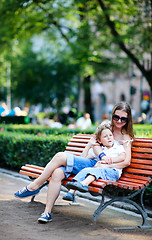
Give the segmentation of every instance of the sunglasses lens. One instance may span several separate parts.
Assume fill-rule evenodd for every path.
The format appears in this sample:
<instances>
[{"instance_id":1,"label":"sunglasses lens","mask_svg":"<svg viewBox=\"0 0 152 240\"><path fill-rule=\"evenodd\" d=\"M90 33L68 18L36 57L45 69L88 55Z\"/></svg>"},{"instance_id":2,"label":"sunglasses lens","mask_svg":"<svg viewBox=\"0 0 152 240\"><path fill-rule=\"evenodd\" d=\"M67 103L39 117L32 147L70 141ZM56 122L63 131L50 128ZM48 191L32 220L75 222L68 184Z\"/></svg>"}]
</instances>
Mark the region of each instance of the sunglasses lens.
<instances>
[{"instance_id":1,"label":"sunglasses lens","mask_svg":"<svg viewBox=\"0 0 152 240\"><path fill-rule=\"evenodd\" d=\"M129 118L123 117L122 116L121 121L122 123L126 123L128 119Z\"/></svg>"},{"instance_id":2,"label":"sunglasses lens","mask_svg":"<svg viewBox=\"0 0 152 240\"><path fill-rule=\"evenodd\" d=\"M113 120L118 121L120 118L118 115L114 114L113 115Z\"/></svg>"}]
</instances>

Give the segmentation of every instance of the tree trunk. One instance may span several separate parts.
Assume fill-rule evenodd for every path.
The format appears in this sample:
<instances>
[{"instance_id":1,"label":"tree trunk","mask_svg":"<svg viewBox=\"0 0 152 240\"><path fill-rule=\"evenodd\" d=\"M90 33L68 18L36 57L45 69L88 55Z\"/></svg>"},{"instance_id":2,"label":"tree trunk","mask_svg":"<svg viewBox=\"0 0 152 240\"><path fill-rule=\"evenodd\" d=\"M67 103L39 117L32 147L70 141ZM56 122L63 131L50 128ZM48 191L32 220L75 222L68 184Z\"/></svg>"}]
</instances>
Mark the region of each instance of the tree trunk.
<instances>
[{"instance_id":1,"label":"tree trunk","mask_svg":"<svg viewBox=\"0 0 152 240\"><path fill-rule=\"evenodd\" d=\"M93 120L92 108L91 95L91 76L86 76L88 77L84 77L83 81L84 93L84 102L85 112L90 113L91 119Z\"/></svg>"}]
</instances>

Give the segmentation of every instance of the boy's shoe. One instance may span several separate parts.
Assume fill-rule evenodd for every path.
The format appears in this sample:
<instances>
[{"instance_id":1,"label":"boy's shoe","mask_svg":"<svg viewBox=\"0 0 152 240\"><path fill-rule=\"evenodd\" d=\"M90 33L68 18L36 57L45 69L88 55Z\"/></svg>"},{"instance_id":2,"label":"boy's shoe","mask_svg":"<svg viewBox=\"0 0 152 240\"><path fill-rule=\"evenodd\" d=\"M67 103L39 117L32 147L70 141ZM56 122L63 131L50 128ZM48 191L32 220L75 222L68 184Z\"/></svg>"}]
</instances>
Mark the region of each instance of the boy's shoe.
<instances>
[{"instance_id":1,"label":"boy's shoe","mask_svg":"<svg viewBox=\"0 0 152 240\"><path fill-rule=\"evenodd\" d=\"M39 218L38 217L38 222L41 223L46 223L52 221L52 217L50 213L46 212L44 212L44 214L43 212Z\"/></svg>"},{"instance_id":2,"label":"boy's shoe","mask_svg":"<svg viewBox=\"0 0 152 240\"><path fill-rule=\"evenodd\" d=\"M89 187L86 185L84 185L79 182L68 182L66 185L67 188L69 189L78 190L82 192L88 192Z\"/></svg>"},{"instance_id":3,"label":"boy's shoe","mask_svg":"<svg viewBox=\"0 0 152 240\"><path fill-rule=\"evenodd\" d=\"M18 191L14 193L14 196L18 198L23 198L35 195L37 195L40 191L39 187L37 190L31 191L27 189L27 186Z\"/></svg>"},{"instance_id":4,"label":"boy's shoe","mask_svg":"<svg viewBox=\"0 0 152 240\"><path fill-rule=\"evenodd\" d=\"M74 195L72 193L68 192L67 194L62 197L63 200L74 201Z\"/></svg>"}]
</instances>

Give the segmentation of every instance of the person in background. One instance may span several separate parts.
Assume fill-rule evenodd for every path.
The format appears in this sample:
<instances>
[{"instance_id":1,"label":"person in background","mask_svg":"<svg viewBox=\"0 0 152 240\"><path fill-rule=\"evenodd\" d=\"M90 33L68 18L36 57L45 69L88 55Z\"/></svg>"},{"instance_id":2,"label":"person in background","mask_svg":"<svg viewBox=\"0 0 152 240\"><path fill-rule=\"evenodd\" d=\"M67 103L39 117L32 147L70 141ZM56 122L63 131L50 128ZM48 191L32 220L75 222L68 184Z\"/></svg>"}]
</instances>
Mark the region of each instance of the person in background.
<instances>
[{"instance_id":1,"label":"person in background","mask_svg":"<svg viewBox=\"0 0 152 240\"><path fill-rule=\"evenodd\" d=\"M78 128L82 130L85 130L91 127L92 126L91 117L90 119L90 114L88 113L84 113L83 117L78 118L76 122L76 128Z\"/></svg>"}]
</instances>

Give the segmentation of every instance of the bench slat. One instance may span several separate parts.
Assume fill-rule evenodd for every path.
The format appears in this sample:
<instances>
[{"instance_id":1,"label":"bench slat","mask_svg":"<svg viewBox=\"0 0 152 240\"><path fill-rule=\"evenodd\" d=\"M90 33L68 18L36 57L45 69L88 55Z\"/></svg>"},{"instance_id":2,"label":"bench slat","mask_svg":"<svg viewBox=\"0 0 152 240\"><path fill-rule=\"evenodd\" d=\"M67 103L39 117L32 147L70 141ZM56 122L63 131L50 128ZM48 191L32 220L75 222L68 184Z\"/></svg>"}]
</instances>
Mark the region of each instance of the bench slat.
<instances>
[{"instance_id":1,"label":"bench slat","mask_svg":"<svg viewBox=\"0 0 152 240\"><path fill-rule=\"evenodd\" d=\"M132 147L132 152L145 153L152 153L152 149L150 148L136 148Z\"/></svg>"},{"instance_id":2,"label":"bench slat","mask_svg":"<svg viewBox=\"0 0 152 240\"><path fill-rule=\"evenodd\" d=\"M138 169L138 172L137 169L128 167L123 171L130 173L141 174L149 176L152 176L152 171Z\"/></svg>"},{"instance_id":3,"label":"bench slat","mask_svg":"<svg viewBox=\"0 0 152 240\"><path fill-rule=\"evenodd\" d=\"M27 164L24 166L34 168L34 169L38 169L43 171L44 169L45 168L40 166Z\"/></svg>"},{"instance_id":4,"label":"bench slat","mask_svg":"<svg viewBox=\"0 0 152 240\"><path fill-rule=\"evenodd\" d=\"M26 171L38 174L40 175L43 171L43 170L33 168L29 167L23 166L21 169L25 171Z\"/></svg>"},{"instance_id":5,"label":"bench slat","mask_svg":"<svg viewBox=\"0 0 152 240\"><path fill-rule=\"evenodd\" d=\"M133 143L139 142L142 143L147 143L152 144L152 138L135 138Z\"/></svg>"},{"instance_id":6,"label":"bench slat","mask_svg":"<svg viewBox=\"0 0 152 240\"><path fill-rule=\"evenodd\" d=\"M146 186L150 183L147 181L136 179L132 178L128 178L122 177L118 180L126 181L127 182L140 183L145 185Z\"/></svg>"},{"instance_id":7,"label":"bench slat","mask_svg":"<svg viewBox=\"0 0 152 240\"><path fill-rule=\"evenodd\" d=\"M151 165L138 164L134 163L136 164L132 163L131 163L129 167L134 168L146 170L148 170L152 171L152 165L150 166ZM138 169L137 172L138 174Z\"/></svg>"},{"instance_id":8,"label":"bench slat","mask_svg":"<svg viewBox=\"0 0 152 240\"><path fill-rule=\"evenodd\" d=\"M147 148L152 148L152 144L150 143L138 142L134 142L132 146L135 147L139 147L142 148L140 147Z\"/></svg>"},{"instance_id":9,"label":"bench slat","mask_svg":"<svg viewBox=\"0 0 152 240\"><path fill-rule=\"evenodd\" d=\"M75 142L70 142L69 141L68 146L74 146L84 148L86 147L87 143L83 143Z\"/></svg>"},{"instance_id":10,"label":"bench slat","mask_svg":"<svg viewBox=\"0 0 152 240\"><path fill-rule=\"evenodd\" d=\"M119 187L119 184L124 184L124 186L129 187L131 187L132 185L133 189L131 190L135 190L142 189L146 186L144 184L140 184L130 183L132 182L128 183L124 181L118 180L117 182Z\"/></svg>"},{"instance_id":11,"label":"bench slat","mask_svg":"<svg viewBox=\"0 0 152 240\"><path fill-rule=\"evenodd\" d=\"M120 188L131 190L137 190L133 188L133 186L121 183L120 184L117 180L117 182L112 182L112 185Z\"/></svg>"},{"instance_id":12,"label":"bench slat","mask_svg":"<svg viewBox=\"0 0 152 240\"><path fill-rule=\"evenodd\" d=\"M35 178L38 178L39 176L39 174L34 173L21 170L20 171L19 173L25 175Z\"/></svg>"},{"instance_id":13,"label":"bench slat","mask_svg":"<svg viewBox=\"0 0 152 240\"><path fill-rule=\"evenodd\" d=\"M132 152L131 155L133 158L147 159L152 159L152 154L145 154Z\"/></svg>"},{"instance_id":14,"label":"bench slat","mask_svg":"<svg viewBox=\"0 0 152 240\"><path fill-rule=\"evenodd\" d=\"M137 175L126 173L123 172L122 174L122 178L123 177L131 178L144 180L150 183L152 180L150 177L140 176L142 175Z\"/></svg>"},{"instance_id":15,"label":"bench slat","mask_svg":"<svg viewBox=\"0 0 152 240\"><path fill-rule=\"evenodd\" d=\"M142 159L132 158L131 161L133 163L143 164L148 165L152 165L152 161L150 160Z\"/></svg>"},{"instance_id":16,"label":"bench slat","mask_svg":"<svg viewBox=\"0 0 152 240\"><path fill-rule=\"evenodd\" d=\"M94 135L82 135L84 134L80 135L82 134L76 134L78 135L74 135L73 138L74 139L87 139L89 142L90 138Z\"/></svg>"},{"instance_id":17,"label":"bench slat","mask_svg":"<svg viewBox=\"0 0 152 240\"><path fill-rule=\"evenodd\" d=\"M82 143L86 143L87 144L88 143L88 139L78 139L74 138L76 139L70 139L70 142Z\"/></svg>"},{"instance_id":18,"label":"bench slat","mask_svg":"<svg viewBox=\"0 0 152 240\"><path fill-rule=\"evenodd\" d=\"M81 154L81 152L69 151L65 150L65 152L78 156L82 155Z\"/></svg>"},{"instance_id":19,"label":"bench slat","mask_svg":"<svg viewBox=\"0 0 152 240\"><path fill-rule=\"evenodd\" d=\"M68 147L70 146L66 147L66 150L70 151L83 152L83 148L73 147Z\"/></svg>"}]
</instances>

